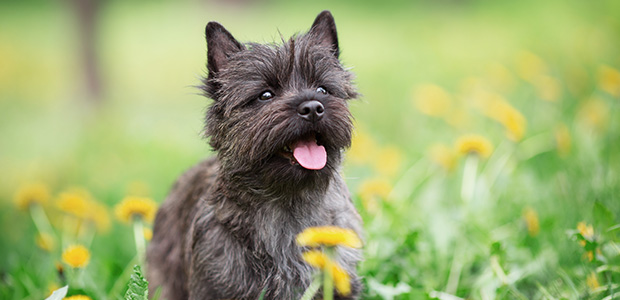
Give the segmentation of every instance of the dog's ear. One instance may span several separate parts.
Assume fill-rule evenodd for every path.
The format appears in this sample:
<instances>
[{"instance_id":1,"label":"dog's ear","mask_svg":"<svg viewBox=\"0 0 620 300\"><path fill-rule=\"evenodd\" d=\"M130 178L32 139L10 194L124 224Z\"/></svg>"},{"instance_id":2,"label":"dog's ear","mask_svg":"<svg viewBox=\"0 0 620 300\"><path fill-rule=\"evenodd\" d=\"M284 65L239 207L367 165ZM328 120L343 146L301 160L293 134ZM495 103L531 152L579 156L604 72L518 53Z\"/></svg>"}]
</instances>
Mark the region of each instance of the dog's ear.
<instances>
[{"instance_id":1,"label":"dog's ear","mask_svg":"<svg viewBox=\"0 0 620 300\"><path fill-rule=\"evenodd\" d=\"M335 56L338 57L339 55L339 51L337 33L335 22L333 17L330 11L326 10L320 13L316 18L309 32L310 37L315 43L323 45L331 49Z\"/></svg>"},{"instance_id":2,"label":"dog's ear","mask_svg":"<svg viewBox=\"0 0 620 300\"><path fill-rule=\"evenodd\" d=\"M208 59L207 66L209 73L209 78L212 78L216 73L225 68L231 55L246 48L240 43L220 24L216 22L209 22L205 29L205 33L208 50Z\"/></svg>"}]
</instances>

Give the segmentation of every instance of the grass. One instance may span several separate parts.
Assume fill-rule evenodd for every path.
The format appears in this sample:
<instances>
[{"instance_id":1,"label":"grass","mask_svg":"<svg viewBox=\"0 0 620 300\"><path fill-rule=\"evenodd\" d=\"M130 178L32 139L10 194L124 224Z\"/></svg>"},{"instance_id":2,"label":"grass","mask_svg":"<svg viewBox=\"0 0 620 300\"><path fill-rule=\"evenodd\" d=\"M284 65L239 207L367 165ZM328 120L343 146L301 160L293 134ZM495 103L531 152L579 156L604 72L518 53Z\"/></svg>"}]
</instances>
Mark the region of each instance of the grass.
<instances>
[{"instance_id":1,"label":"grass","mask_svg":"<svg viewBox=\"0 0 620 300\"><path fill-rule=\"evenodd\" d=\"M145 194L161 203L174 180L186 169L211 153L201 136L202 118L207 102L194 87L205 70L204 24L209 20L220 20L239 40L270 41L286 36L308 27L319 10L330 8L337 20L343 62L352 67L363 98L350 104L358 126L353 148L348 151L344 174L365 223L365 260L359 269L365 280L364 299L615 299L619 296L620 270L620 84L615 76L620 68L620 10L616 2L544 1L386 2L379 6L369 1L306 4L283 2L237 5L196 2L106 2L100 11L98 44L104 87L103 104L90 106L80 70L76 23L68 3L54 4L34 1L18 4L0 3L0 164L5 175L0 182L0 299L42 299L54 288L70 282L69 295L86 294L95 299L115 299L123 297L136 257L133 228L113 218L113 207L129 194ZM12 200L19 187L28 182L44 182L53 196L43 208L57 238L67 234L65 218L56 205L59 194L73 186L85 187L97 202L106 206L111 227L93 234L79 233L79 242L90 245L91 257L87 268L74 270L65 265L60 276L62 240L47 252L36 245L37 226L28 210L19 210ZM468 134L479 134L493 146L489 158L456 151L457 139Z\"/></svg>"}]
</instances>

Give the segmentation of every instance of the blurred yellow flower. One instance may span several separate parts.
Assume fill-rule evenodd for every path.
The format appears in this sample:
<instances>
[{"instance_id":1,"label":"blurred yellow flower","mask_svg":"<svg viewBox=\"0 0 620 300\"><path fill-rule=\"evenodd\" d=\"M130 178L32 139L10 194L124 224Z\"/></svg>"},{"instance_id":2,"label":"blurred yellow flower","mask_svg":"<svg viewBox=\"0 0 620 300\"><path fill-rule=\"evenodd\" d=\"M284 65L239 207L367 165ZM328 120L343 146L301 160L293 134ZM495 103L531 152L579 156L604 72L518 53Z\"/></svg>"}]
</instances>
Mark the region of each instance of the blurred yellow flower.
<instances>
[{"instance_id":1,"label":"blurred yellow flower","mask_svg":"<svg viewBox=\"0 0 620 300\"><path fill-rule=\"evenodd\" d=\"M93 202L89 211L87 218L89 221L93 222L97 229L102 232L106 232L110 229L111 223L109 214L108 209L105 205L95 202Z\"/></svg>"},{"instance_id":2,"label":"blurred yellow flower","mask_svg":"<svg viewBox=\"0 0 620 300\"><path fill-rule=\"evenodd\" d=\"M350 280L348 273L337 264L329 259L322 251L316 250L310 250L302 254L302 258L311 266L325 271L328 267L332 275L334 281L334 285L339 294L344 296L349 295L351 291Z\"/></svg>"},{"instance_id":3,"label":"blurred yellow flower","mask_svg":"<svg viewBox=\"0 0 620 300\"><path fill-rule=\"evenodd\" d=\"M329 259L326 254L322 251L318 250L310 250L303 253L302 252L302 256L303 260L311 266L317 268L322 269L325 267L326 263Z\"/></svg>"},{"instance_id":4,"label":"blurred yellow flower","mask_svg":"<svg viewBox=\"0 0 620 300\"><path fill-rule=\"evenodd\" d=\"M358 164L368 164L374 161L375 156L378 151L378 147L376 143L370 135L358 126L353 135L351 148L347 151L347 159L353 163Z\"/></svg>"},{"instance_id":5,"label":"blurred yellow flower","mask_svg":"<svg viewBox=\"0 0 620 300\"><path fill-rule=\"evenodd\" d=\"M414 87L413 94L414 105L421 112L428 115L438 117L446 115L449 111L452 105L451 95L439 86L432 84L421 84Z\"/></svg>"},{"instance_id":6,"label":"blurred yellow flower","mask_svg":"<svg viewBox=\"0 0 620 300\"><path fill-rule=\"evenodd\" d=\"M87 190L79 188L73 188L61 193L58 197L56 204L59 209L64 212L68 214L72 215L81 219L88 217L91 208L92 198L90 194Z\"/></svg>"},{"instance_id":7,"label":"blurred yellow flower","mask_svg":"<svg viewBox=\"0 0 620 300\"><path fill-rule=\"evenodd\" d=\"M87 266L89 262L90 257L90 253L88 249L81 245L71 245L64 250L62 254L62 260L68 265L74 268L81 268Z\"/></svg>"},{"instance_id":8,"label":"blurred yellow flower","mask_svg":"<svg viewBox=\"0 0 620 300\"><path fill-rule=\"evenodd\" d=\"M587 276L586 280L586 284L591 291L592 291L600 287L600 285L598 281L597 276L595 272L592 272Z\"/></svg>"},{"instance_id":9,"label":"blurred yellow flower","mask_svg":"<svg viewBox=\"0 0 620 300\"><path fill-rule=\"evenodd\" d=\"M556 126L554 130L554 134L556 145L558 152L561 157L567 157L571 150L571 137L570 132L568 128L564 123L561 123Z\"/></svg>"},{"instance_id":10,"label":"blurred yellow flower","mask_svg":"<svg viewBox=\"0 0 620 300\"><path fill-rule=\"evenodd\" d=\"M386 199L390 193L392 189L392 185L388 180L381 178L375 178L366 180L362 183L359 189L359 194L363 205L367 212L376 212L378 208L378 202Z\"/></svg>"},{"instance_id":11,"label":"blurred yellow flower","mask_svg":"<svg viewBox=\"0 0 620 300\"><path fill-rule=\"evenodd\" d=\"M620 97L620 71L611 67L603 65L599 67L598 73L599 87L603 90L615 97Z\"/></svg>"},{"instance_id":12,"label":"blurred yellow flower","mask_svg":"<svg viewBox=\"0 0 620 300\"><path fill-rule=\"evenodd\" d=\"M345 296L349 295L351 292L350 277L348 273L342 268L336 264L332 264L331 270L334 282L334 286L339 294Z\"/></svg>"},{"instance_id":13,"label":"blurred yellow flower","mask_svg":"<svg viewBox=\"0 0 620 300\"><path fill-rule=\"evenodd\" d=\"M482 158L488 158L493 151L493 147L490 141L484 137L479 135L470 134L461 136L456 142L456 148L458 152L464 155L472 154L476 154Z\"/></svg>"},{"instance_id":14,"label":"blurred yellow flower","mask_svg":"<svg viewBox=\"0 0 620 300\"><path fill-rule=\"evenodd\" d=\"M49 234L45 233L41 233L36 236L35 241L37 246L43 250L50 252L52 251L55 245L55 242L54 237Z\"/></svg>"},{"instance_id":15,"label":"blurred yellow flower","mask_svg":"<svg viewBox=\"0 0 620 300\"><path fill-rule=\"evenodd\" d=\"M561 89L560 82L556 79L552 77L545 75L541 75L536 78L533 83L537 90L538 97L544 100L552 102L556 102L560 98L561 94Z\"/></svg>"},{"instance_id":16,"label":"blurred yellow flower","mask_svg":"<svg viewBox=\"0 0 620 300\"><path fill-rule=\"evenodd\" d=\"M343 246L355 248L361 248L362 244L361 240L353 230L334 226L323 226L319 227L311 227L307 228L297 235L296 241L298 245L303 246L317 247L320 246Z\"/></svg>"},{"instance_id":17,"label":"blurred yellow flower","mask_svg":"<svg viewBox=\"0 0 620 300\"><path fill-rule=\"evenodd\" d=\"M145 240L150 241L152 239L153 233L152 229L148 228L144 228L143 231L143 233Z\"/></svg>"},{"instance_id":18,"label":"blurred yellow flower","mask_svg":"<svg viewBox=\"0 0 620 300\"><path fill-rule=\"evenodd\" d=\"M593 241L594 233L593 226L591 225L589 225L584 222L579 222L577 226L577 228L580 234L586 239L591 241L592 239ZM585 242L584 241L580 241L583 242L582 246L585 246Z\"/></svg>"},{"instance_id":19,"label":"blurred yellow flower","mask_svg":"<svg viewBox=\"0 0 620 300\"><path fill-rule=\"evenodd\" d=\"M597 132L603 132L607 129L609 118L609 108L606 102L596 97L592 97L581 104L578 110L577 117L579 121L587 127L596 131Z\"/></svg>"},{"instance_id":20,"label":"blurred yellow flower","mask_svg":"<svg viewBox=\"0 0 620 300\"><path fill-rule=\"evenodd\" d=\"M537 212L532 208L531 207L527 207L524 211L522 217L526 225L528 232L529 235L533 237L537 236L539 234L540 230L539 220Z\"/></svg>"},{"instance_id":21,"label":"blurred yellow flower","mask_svg":"<svg viewBox=\"0 0 620 300\"><path fill-rule=\"evenodd\" d=\"M150 195L150 191L149 187L147 183L143 181L136 180L129 183L126 193L128 195L147 197Z\"/></svg>"},{"instance_id":22,"label":"blurred yellow flower","mask_svg":"<svg viewBox=\"0 0 620 300\"><path fill-rule=\"evenodd\" d=\"M390 177L396 175L400 169L403 163L404 156L399 148L392 146L387 146L380 149L377 155L374 159L374 163L375 167L379 174L384 175Z\"/></svg>"},{"instance_id":23,"label":"blurred yellow flower","mask_svg":"<svg viewBox=\"0 0 620 300\"><path fill-rule=\"evenodd\" d=\"M545 62L538 56L528 51L524 51L518 54L516 62L517 72L520 77L525 80L533 83L538 76L544 75L547 71L547 66Z\"/></svg>"},{"instance_id":24,"label":"blurred yellow flower","mask_svg":"<svg viewBox=\"0 0 620 300\"><path fill-rule=\"evenodd\" d=\"M93 300L89 297L84 295L73 295L75 296L65 297L64 300Z\"/></svg>"},{"instance_id":25,"label":"blurred yellow flower","mask_svg":"<svg viewBox=\"0 0 620 300\"><path fill-rule=\"evenodd\" d=\"M445 171L450 172L455 168L458 160L458 156L456 152L451 148L443 144L435 144L429 147L428 153L431 160L441 166Z\"/></svg>"},{"instance_id":26,"label":"blurred yellow flower","mask_svg":"<svg viewBox=\"0 0 620 300\"><path fill-rule=\"evenodd\" d=\"M21 186L16 192L14 197L14 201L17 207L22 210L27 210L31 204L36 204L42 205L48 202L50 197L50 193L48 188L45 184L39 183L30 183Z\"/></svg>"},{"instance_id":27,"label":"blurred yellow flower","mask_svg":"<svg viewBox=\"0 0 620 300\"><path fill-rule=\"evenodd\" d=\"M115 206L115 213L117 218L122 221L126 223L132 222L135 218L139 218L148 223L151 223L154 219L157 208L157 204L150 198L146 197L127 196L120 203Z\"/></svg>"},{"instance_id":28,"label":"blurred yellow flower","mask_svg":"<svg viewBox=\"0 0 620 300\"><path fill-rule=\"evenodd\" d=\"M508 92L513 90L515 85L515 81L514 76L508 68L503 65L499 63L492 63L486 67L486 74L485 78L490 84L490 86L496 90L503 92Z\"/></svg>"}]
</instances>

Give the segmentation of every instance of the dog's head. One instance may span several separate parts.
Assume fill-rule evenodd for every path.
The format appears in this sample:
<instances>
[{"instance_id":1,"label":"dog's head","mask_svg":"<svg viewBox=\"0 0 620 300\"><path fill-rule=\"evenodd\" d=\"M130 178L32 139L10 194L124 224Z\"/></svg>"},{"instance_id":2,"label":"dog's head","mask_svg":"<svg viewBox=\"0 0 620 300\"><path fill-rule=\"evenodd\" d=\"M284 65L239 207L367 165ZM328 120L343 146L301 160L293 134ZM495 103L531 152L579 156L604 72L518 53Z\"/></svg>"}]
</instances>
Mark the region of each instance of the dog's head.
<instances>
[{"instance_id":1,"label":"dog's head","mask_svg":"<svg viewBox=\"0 0 620 300\"><path fill-rule=\"evenodd\" d=\"M337 33L333 17L328 10L318 15L308 33L293 37L280 45L240 44L220 23L210 22L205 29L208 48L208 76L204 81L204 91L214 101L208 110L206 120L206 133L222 164L222 169L235 175L250 176L254 182L248 184L259 186L281 186L285 188L297 188L322 182L336 172L341 160L341 151L350 145L352 123L347 101L358 96L352 81L353 75L342 66L338 58L339 52Z\"/></svg>"}]
</instances>

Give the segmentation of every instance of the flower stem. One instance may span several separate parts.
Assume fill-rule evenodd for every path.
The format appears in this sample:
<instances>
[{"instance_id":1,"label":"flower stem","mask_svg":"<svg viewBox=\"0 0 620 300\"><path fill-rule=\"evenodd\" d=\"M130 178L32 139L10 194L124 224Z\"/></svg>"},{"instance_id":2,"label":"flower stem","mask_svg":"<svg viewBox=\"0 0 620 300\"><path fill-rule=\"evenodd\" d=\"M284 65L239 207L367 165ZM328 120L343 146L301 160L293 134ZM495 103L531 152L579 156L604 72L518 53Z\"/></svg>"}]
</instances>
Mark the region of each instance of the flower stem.
<instances>
[{"instance_id":1,"label":"flower stem","mask_svg":"<svg viewBox=\"0 0 620 300\"><path fill-rule=\"evenodd\" d=\"M463 172L463 176L461 190L461 197L465 203L470 203L474 197L477 177L477 171L479 159L478 155L472 154L468 154L466 158L465 164Z\"/></svg>"},{"instance_id":2,"label":"flower stem","mask_svg":"<svg viewBox=\"0 0 620 300\"><path fill-rule=\"evenodd\" d=\"M53 234L52 227L44 211L41 206L37 204L32 204L34 205L30 205L30 213L34 223L39 233Z\"/></svg>"},{"instance_id":3,"label":"flower stem","mask_svg":"<svg viewBox=\"0 0 620 300\"><path fill-rule=\"evenodd\" d=\"M323 300L333 300L333 281L332 266L332 262L328 260L325 265L323 280L323 296L324 294Z\"/></svg>"},{"instance_id":4,"label":"flower stem","mask_svg":"<svg viewBox=\"0 0 620 300\"><path fill-rule=\"evenodd\" d=\"M135 218L133 222L134 238L136 246L136 249L138 261L140 265L144 266L145 244L145 242L143 226L142 220L139 218Z\"/></svg>"},{"instance_id":5,"label":"flower stem","mask_svg":"<svg viewBox=\"0 0 620 300\"><path fill-rule=\"evenodd\" d=\"M315 276L315 277L302 296L300 300L311 300L317 292L321 285L321 276Z\"/></svg>"}]
</instances>

